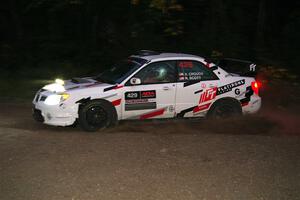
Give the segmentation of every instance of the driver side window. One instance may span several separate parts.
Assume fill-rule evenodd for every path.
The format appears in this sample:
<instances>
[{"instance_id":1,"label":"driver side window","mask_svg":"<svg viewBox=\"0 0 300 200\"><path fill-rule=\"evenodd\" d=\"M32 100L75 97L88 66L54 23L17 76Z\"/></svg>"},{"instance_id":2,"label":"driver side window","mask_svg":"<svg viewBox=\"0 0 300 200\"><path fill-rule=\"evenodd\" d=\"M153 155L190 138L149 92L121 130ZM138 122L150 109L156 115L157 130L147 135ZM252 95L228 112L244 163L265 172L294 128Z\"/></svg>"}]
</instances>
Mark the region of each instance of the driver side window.
<instances>
[{"instance_id":1,"label":"driver side window","mask_svg":"<svg viewBox=\"0 0 300 200\"><path fill-rule=\"evenodd\" d=\"M176 61L164 61L162 62L158 62L152 63L147 66L137 73L134 77L137 78L141 79L141 84L148 84L167 83L176 82Z\"/></svg>"}]
</instances>

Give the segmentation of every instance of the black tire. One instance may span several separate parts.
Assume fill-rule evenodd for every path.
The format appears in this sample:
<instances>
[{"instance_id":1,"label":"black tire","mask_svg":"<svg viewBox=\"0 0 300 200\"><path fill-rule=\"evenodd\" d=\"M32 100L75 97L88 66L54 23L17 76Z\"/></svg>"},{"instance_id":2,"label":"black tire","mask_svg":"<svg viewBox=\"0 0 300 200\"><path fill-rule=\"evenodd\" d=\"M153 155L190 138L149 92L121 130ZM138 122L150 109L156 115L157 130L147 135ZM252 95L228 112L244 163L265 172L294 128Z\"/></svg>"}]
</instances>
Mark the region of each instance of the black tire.
<instances>
[{"instance_id":1,"label":"black tire","mask_svg":"<svg viewBox=\"0 0 300 200\"><path fill-rule=\"evenodd\" d=\"M213 104L209 111L207 115L207 118L212 119L223 119L241 116L242 114L242 109L241 105L237 100L233 99L221 99L219 100Z\"/></svg>"},{"instance_id":2,"label":"black tire","mask_svg":"<svg viewBox=\"0 0 300 200\"><path fill-rule=\"evenodd\" d=\"M83 130L92 132L95 131L109 127L110 127L116 124L118 120L116 111L114 107L110 102L103 100L95 100L85 103L87 104L82 105L79 111L79 120L78 120L80 125Z\"/></svg>"}]
</instances>

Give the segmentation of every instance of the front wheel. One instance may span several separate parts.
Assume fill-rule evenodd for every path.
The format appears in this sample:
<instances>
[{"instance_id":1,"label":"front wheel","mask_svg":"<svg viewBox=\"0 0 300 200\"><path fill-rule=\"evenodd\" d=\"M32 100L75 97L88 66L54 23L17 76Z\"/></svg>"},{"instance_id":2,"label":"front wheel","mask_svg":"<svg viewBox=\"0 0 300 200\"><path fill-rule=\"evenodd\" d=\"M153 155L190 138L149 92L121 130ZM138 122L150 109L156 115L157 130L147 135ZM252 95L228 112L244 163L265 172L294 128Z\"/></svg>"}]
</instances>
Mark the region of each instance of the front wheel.
<instances>
[{"instance_id":1,"label":"front wheel","mask_svg":"<svg viewBox=\"0 0 300 200\"><path fill-rule=\"evenodd\" d=\"M79 123L82 129L86 131L96 131L100 129L103 129L110 126L115 124L117 120L117 114L115 109L111 103L103 100L94 100L96 101L91 101L81 107L79 111Z\"/></svg>"},{"instance_id":2,"label":"front wheel","mask_svg":"<svg viewBox=\"0 0 300 200\"><path fill-rule=\"evenodd\" d=\"M239 102L231 99L222 99L213 104L207 115L207 118L212 119L223 119L240 116L242 115L242 110L241 106Z\"/></svg>"}]
</instances>

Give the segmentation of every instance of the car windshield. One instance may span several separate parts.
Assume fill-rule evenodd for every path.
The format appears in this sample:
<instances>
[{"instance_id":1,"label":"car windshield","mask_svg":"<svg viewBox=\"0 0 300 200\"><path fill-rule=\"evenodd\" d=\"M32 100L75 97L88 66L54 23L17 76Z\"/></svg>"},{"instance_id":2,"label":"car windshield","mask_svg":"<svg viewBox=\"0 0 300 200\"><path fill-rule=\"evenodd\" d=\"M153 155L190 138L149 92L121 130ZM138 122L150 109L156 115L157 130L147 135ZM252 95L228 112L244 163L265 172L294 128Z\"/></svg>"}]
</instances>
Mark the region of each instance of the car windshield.
<instances>
[{"instance_id":1,"label":"car windshield","mask_svg":"<svg viewBox=\"0 0 300 200\"><path fill-rule=\"evenodd\" d=\"M146 62L146 60L138 59L140 60L134 59L127 59L129 60L124 60L114 65L109 69L100 74L94 78L96 80L100 82L103 82L112 84L116 84L120 83L137 69L141 66Z\"/></svg>"}]
</instances>

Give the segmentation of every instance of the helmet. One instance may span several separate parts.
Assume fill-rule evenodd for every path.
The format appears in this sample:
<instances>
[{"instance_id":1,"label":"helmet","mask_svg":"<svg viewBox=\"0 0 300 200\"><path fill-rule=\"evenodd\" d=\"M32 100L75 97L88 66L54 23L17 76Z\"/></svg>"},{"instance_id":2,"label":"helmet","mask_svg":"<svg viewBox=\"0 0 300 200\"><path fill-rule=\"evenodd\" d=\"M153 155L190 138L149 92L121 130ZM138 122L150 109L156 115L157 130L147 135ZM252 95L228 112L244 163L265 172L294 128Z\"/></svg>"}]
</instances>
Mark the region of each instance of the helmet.
<instances>
[{"instance_id":1,"label":"helmet","mask_svg":"<svg viewBox=\"0 0 300 200\"><path fill-rule=\"evenodd\" d=\"M155 76L158 80L162 80L165 79L165 78L167 74L167 70L163 67L158 67L160 68L157 68L154 70Z\"/></svg>"}]
</instances>

